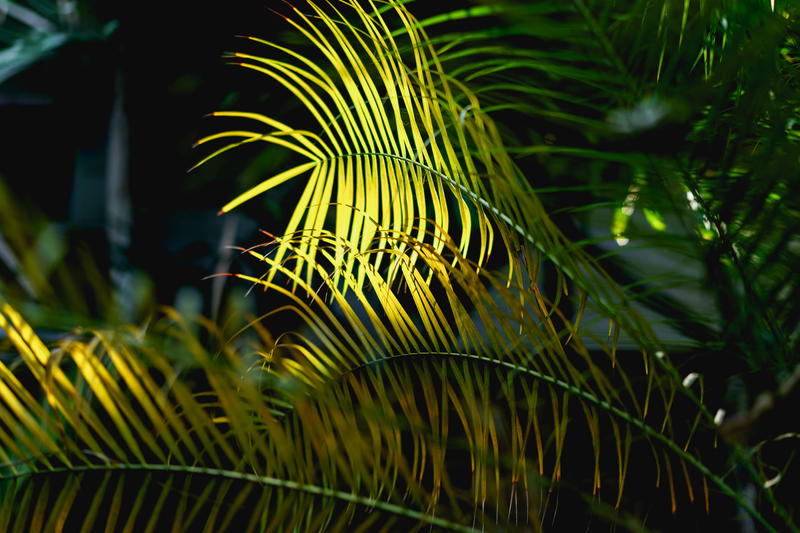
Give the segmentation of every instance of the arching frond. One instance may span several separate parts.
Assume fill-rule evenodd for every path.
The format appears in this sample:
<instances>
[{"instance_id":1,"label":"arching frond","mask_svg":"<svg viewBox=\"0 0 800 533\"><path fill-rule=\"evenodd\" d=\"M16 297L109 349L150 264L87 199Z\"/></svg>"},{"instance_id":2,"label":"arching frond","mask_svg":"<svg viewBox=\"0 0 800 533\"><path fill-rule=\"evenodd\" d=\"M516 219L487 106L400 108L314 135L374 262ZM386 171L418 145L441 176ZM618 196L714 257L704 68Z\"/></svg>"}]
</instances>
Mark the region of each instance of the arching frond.
<instances>
[{"instance_id":1,"label":"arching frond","mask_svg":"<svg viewBox=\"0 0 800 533\"><path fill-rule=\"evenodd\" d=\"M203 162L243 143L262 141L290 150L307 160L250 189L221 208L226 212L296 176L307 176L307 182L284 233L291 234L300 229L310 240L300 247L308 251L308 258L295 264L299 274L317 257L313 236L324 230L346 237L358 251L365 249L376 235L376 223L397 232L410 232L414 226L419 241L440 231L455 234L461 252L483 263L492 249L495 231L490 223L491 211L517 226L522 219L537 220L544 214L536 202L519 202L526 192L511 160L505 152L493 122L470 91L441 68L438 57L423 30L402 6L393 4L390 13L382 13L372 4L348 2L321 7L309 2L310 15L296 8L287 23L308 40L323 61L319 62L303 54L263 39L252 39L270 49L271 56L233 53L236 63L274 79L303 103L319 133L296 129L273 118L250 112L216 112L214 116L245 119L267 132L233 130L208 136L197 144L226 139L235 140L212 153ZM401 24L401 35L391 31L390 24ZM347 277L355 265L349 264L339 276ZM379 267L383 256L378 253L370 259ZM356 270L356 283L363 283L365 274ZM436 223L430 233L426 225L428 218ZM287 251L278 248L275 256L280 260ZM338 249L336 257L344 258L344 249ZM354 210L366 216L353 216Z\"/></svg>"},{"instance_id":2,"label":"arching frond","mask_svg":"<svg viewBox=\"0 0 800 533\"><path fill-rule=\"evenodd\" d=\"M53 353L46 349L12 308L3 308L3 327L46 400L46 409L4 364L0 386L3 396L4 517L15 527L47 522L57 529L73 524L135 527L192 529L192 524L211 523L217 531L246 517L255 530L268 523L277 530L327 525L338 531L342 509L349 518L365 507L390 515L383 525L409 520L460 530L471 498L458 496L447 460L449 431L465 436L473 475L469 488L475 512L488 499L499 506L508 489L500 469L508 468L528 499L530 462L543 471L545 457L555 456L552 474L558 478L570 396L586 404L588 419L594 422L604 403L561 380L532 369L517 386L507 380L525 367L510 363L444 345L434 350L389 354L386 344L363 337L356 342L320 329L316 343L299 336L279 342L267 363L284 383L278 388L289 396L264 396L263 381L241 371L242 360L228 349L216 360L176 330L201 373L181 376L163 356L131 340L97 332L88 340L69 340ZM507 383L502 396L514 407L508 414L515 432L505 436L489 410L494 403L488 381ZM321 354L340 360L348 353L344 348L320 350L330 342L352 345L350 368L341 365L335 377ZM542 437L543 417L535 405L552 403L556 443ZM296 311L314 328L325 322L305 312L298 298ZM298 396L285 379L315 386ZM616 451L623 469L630 437ZM425 395L421 404L407 396L417 385ZM423 359L412 367L394 366L404 358ZM156 509L148 518L139 516L142 504ZM158 512L167 503L178 510L174 515ZM526 457L536 440L539 455ZM97 490L76 492L75 483ZM455 506L454 522L443 509ZM544 390L550 391L551 400L538 399ZM457 417L459 424L447 423L448 416Z\"/></svg>"},{"instance_id":3,"label":"arching frond","mask_svg":"<svg viewBox=\"0 0 800 533\"><path fill-rule=\"evenodd\" d=\"M314 445L286 414L286 407L302 408L287 402L293 394L269 394L269 377L259 367L248 373L246 361L227 344L216 357L208 353L192 338L179 316L170 311L163 335L175 337L190 363L183 373L148 340L149 332L94 333L65 341L54 352L47 349L15 310L4 304L0 324L17 351L25 370L13 372L0 362L2 484L4 495L0 517L9 528L61 530L121 527L125 530L231 530L248 523L248 530L343 529L354 516L367 510L387 515L380 523L385 527L400 523L434 525L457 531L469 529L414 508L413 503L381 498L371 483L361 492L357 483L339 490L335 481L351 472L344 465L320 463L307 454ZM364 462L356 439L353 457ZM332 450L322 448L318 452L330 457ZM166 504L177 512L161 512ZM143 507L153 511L143 516ZM35 395L43 395L44 405ZM376 519L364 517L367 524Z\"/></svg>"},{"instance_id":4,"label":"arching frond","mask_svg":"<svg viewBox=\"0 0 800 533\"><path fill-rule=\"evenodd\" d=\"M596 493L611 483L617 506L622 500L630 457L632 433L646 438L653 463L653 478L669 484L673 510L677 504L675 487L682 484L689 499L708 499L708 480L734 499L737 495L692 452L700 421L711 417L700 408L695 418L680 422L670 416L675 405L687 401L681 382L659 358L645 351L636 359L617 360L613 339L588 338L536 289L536 271L516 268L517 276L510 284L506 279L481 270L459 255L455 242L445 241L442 254L434 246L399 235L386 239L392 246L353 254L370 273L369 254L380 252L391 257L392 281L367 273L367 290L352 285L347 295L334 283L336 236L320 236L316 266L320 286L306 286L293 272L291 262L301 259L293 237L282 241L292 252L279 264L270 255L249 251L311 300L266 279L238 276L293 299L311 325L307 335L292 334L292 348L302 339L327 349L315 351L310 343L288 360L270 361L316 389L338 391L329 404L339 406L343 398L359 412L381 414L372 431L383 433L382 441L398 445L387 456L402 456L397 427L414 421L433 435L439 446L429 450L432 487L456 493L444 456L448 434L461 434L468 444L474 502L493 500L497 508L507 508L515 482L528 494L527 468L558 481L569 444L567 427L577 408L589 432L590 447L581 451L594 457L594 477L586 490ZM345 427L358 426L354 419L344 418L341 427L326 425L312 440L346 433ZM425 447L415 448L412 476L423 480ZM506 428L517 428L500 442L503 426L495 418L501 413L511 417ZM600 471L610 462L617 464L615 483ZM424 408L407 396L418 388L424 399ZM597 359L597 346L590 354L585 342L600 345L606 357ZM549 425L550 436L543 439L540 425ZM549 404L550 415L542 415L541 406ZM431 369L440 385L430 384ZM426 281L427 270L434 272L431 283ZM490 382L497 383L501 390L494 392ZM407 254L419 258L412 264Z\"/></svg>"},{"instance_id":5,"label":"arching frond","mask_svg":"<svg viewBox=\"0 0 800 533\"><path fill-rule=\"evenodd\" d=\"M26 386L3 364L0 386L6 408L3 412L6 504L24 510L13 518L15 525L45 520L42 509L56 507L55 523L137 524L140 506L175 506L176 515L155 513L144 526L191 529L195 523L210 523L221 530L246 516L252 529L342 529L350 519L373 523L362 514L370 508L381 525L430 524L452 530L539 522L549 511L550 484L564 481L618 506L623 504L632 455L651 457L652 475L675 505L686 499L709 503L711 486L736 499L738 495L697 456L696 434L705 432L710 414L681 422L669 416L676 405L686 400L681 384L646 351L634 357L616 355L612 339L591 339L536 290L536 269L519 267L513 280L482 269L459 254L456 243L447 239L440 249L403 234L387 237L385 247L351 253L363 268L368 283L345 290L334 281L336 236L319 237L316 268L321 287L308 286L290 265L300 252L290 238L283 243L290 252L281 262L251 250L287 283L248 278L289 299L290 305L269 314L267 323L286 311L303 318L304 328L280 337L260 355L243 356L233 338L221 344L219 355L211 355L194 339L180 317L170 310L158 344L146 340L152 332L101 333L66 340L54 352L47 349L15 311L5 305L1 323L36 386ZM389 282L376 274L368 255L386 253L393 272ZM178 345L189 364L182 373L161 352ZM74 480L99 488L87 498L74 496ZM574 461L585 466L587 456L591 466L576 476L564 476ZM45 409L33 395L43 394Z\"/></svg>"},{"instance_id":6,"label":"arching frond","mask_svg":"<svg viewBox=\"0 0 800 533\"><path fill-rule=\"evenodd\" d=\"M710 504L712 487L737 501L760 520L764 519L698 457L711 417L655 354L617 355L613 339L590 338L537 290L533 256L522 256L513 279L481 269L461 255L455 242L446 238L440 248L402 233L388 236L381 247L359 251L334 235L318 237L315 272L322 285L311 287L293 270L304 239L283 239L289 254L278 263L271 255L248 251L276 272L275 280L241 277L288 298L289 305L268 314L267 321L286 311L301 317L304 329L284 334L247 357L228 338L212 356L191 334L181 318L170 310L159 343L147 342L148 332L94 333L65 340L56 350L48 351L16 311L4 305L1 324L26 370L14 372L0 363L5 504L23 511L10 518L17 526L44 521L43 509L55 506L58 524L137 524L140 505L175 506L175 515L154 513L144 526L190 529L194 523L210 523L221 530L246 516L252 529L343 529L351 519L388 527L432 525L455 531L515 524L538 525L544 515L556 512L548 503L551 484L565 482L617 506L624 504L632 456L649 458L655 483L662 484L674 510L681 499ZM334 253L342 245L361 265L367 283L342 288L333 274L344 267ZM392 276L378 276L369 255L385 253ZM698 414L691 420L675 420L671 411L686 401ZM75 496L74 480L99 487L88 499ZM575 461L582 465L575 475L564 475ZM186 371L176 371L175 358L185 359ZM162 352L179 346L171 361ZM32 378L35 387L23 385L21 376Z\"/></svg>"},{"instance_id":7,"label":"arching frond","mask_svg":"<svg viewBox=\"0 0 800 533\"><path fill-rule=\"evenodd\" d=\"M248 120L274 129L268 133L234 130L205 137L200 144L229 137L243 140L226 145L207 157L214 157L243 143L263 141L292 150L310 160L282 172L237 197L223 208L224 212L300 174L309 177L284 233L306 241L297 245L298 255L293 271L310 285L317 254L317 237L327 232L344 238L334 242L334 262L346 261L346 267L333 273L336 283L362 285L367 275L339 243L347 242L355 251L365 251L374 239L387 239L387 232L409 233L441 250L444 235L453 235L460 254L483 265L494 246L494 235L501 235L510 270L519 246L538 248L568 277L596 299L605 315L623 324L641 345L656 350L656 342L648 324L633 312L625 295L588 255L568 241L547 215L527 179L522 179L503 145L496 125L482 109L478 98L463 84L443 69L434 47L422 28L402 5L388 4L401 25L401 31L391 31L385 13L352 1L321 8L310 2L311 16L296 8L288 23L307 39L330 66L331 75L315 61L298 52L261 39L255 39L286 59L236 54L242 65L267 75L290 91L307 109L320 133L296 129L275 119L257 113L225 111L214 115ZM385 255L380 251L368 256L380 276L388 276L392 268L383 268ZM279 263L289 251L280 243L272 253ZM472 241L476 241L480 251L475 255ZM266 272L268 281L276 271Z\"/></svg>"}]
</instances>

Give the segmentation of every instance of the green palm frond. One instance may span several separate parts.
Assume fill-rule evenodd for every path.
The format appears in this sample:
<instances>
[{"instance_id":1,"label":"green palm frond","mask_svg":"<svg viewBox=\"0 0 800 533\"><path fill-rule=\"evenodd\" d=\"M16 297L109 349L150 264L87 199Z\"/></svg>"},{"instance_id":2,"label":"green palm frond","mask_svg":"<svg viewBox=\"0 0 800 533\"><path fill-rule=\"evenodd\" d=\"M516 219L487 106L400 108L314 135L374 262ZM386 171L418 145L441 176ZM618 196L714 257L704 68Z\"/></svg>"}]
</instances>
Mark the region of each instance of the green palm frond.
<instances>
[{"instance_id":1,"label":"green palm frond","mask_svg":"<svg viewBox=\"0 0 800 533\"><path fill-rule=\"evenodd\" d=\"M621 512L640 504L639 493L656 494L668 513L691 505L706 512L720 503L738 506L767 530L797 529L770 487L773 466L716 440L718 422L706 406L702 375L684 376L630 296L605 270L586 242L571 242L557 226L539 198L537 178L518 156L541 157L545 165L570 155L573 170L628 173L642 192L656 176L677 180L668 194L694 193L705 220L718 228L716 239L691 234L740 255L736 280L755 279L783 297L780 327L796 323L797 307L784 292L797 285L790 275L796 249L785 229L793 219L792 188L776 178L762 188L754 209L779 205L787 225L733 238L726 228L748 228L749 217L722 209L739 190L707 169L719 159L605 148L609 114L647 94L633 82L637 68L664 85L703 41L703 80L729 75L718 51L738 44L736 34L710 35L724 3L666 0L658 11L645 1L633 3L642 23L596 1L575 2L476 7L417 22L401 2L308 2L285 21L312 46L309 53L253 37L250 44L271 54L232 53L233 62L266 77L290 92L308 112L306 123L293 124L256 112L222 111L213 114L243 127L207 136L197 144L225 142L198 164L258 141L291 153L292 163L222 207L224 213L291 180L305 179L286 229L261 246L243 249L266 273L234 276L268 292L274 307L229 338L202 318L200 334L173 309L148 327L74 332L48 348L13 307L2 304L0 326L14 355L0 361L0 525L12 530L231 530L272 531L547 529L544 519L581 520L602 504ZM506 148L507 136L524 136L528 125L504 126L494 118L510 111L581 132L575 145L525 141ZM455 20L511 16L522 21L439 39L425 30ZM720 174L748 183L761 154L733 150ZM757 110L759 121L737 143L769 138L768 117L792 115L792 103ZM616 51L637 25L659 37L641 56L623 56ZM522 39L554 39L566 48L547 52L489 42L504 31ZM747 481L762 484L765 504L750 502L720 458L732 458ZM572 491L598 503L577 518L558 515L558 499ZM716 138L717 119L697 120L692 134L697 144ZM795 144L762 156L779 162L774 173L797 157ZM751 259L775 255L784 261L762 268ZM546 269L555 271L554 291L539 279ZM545 80L571 84L558 92ZM280 330L287 315L295 329ZM665 45L677 38L678 53Z\"/></svg>"},{"instance_id":2,"label":"green palm frond","mask_svg":"<svg viewBox=\"0 0 800 533\"><path fill-rule=\"evenodd\" d=\"M507 123L527 125L502 130L517 142L508 152L535 162L516 159L522 169L545 167L545 174L573 177L568 185L553 182L545 191L583 191L592 195L579 205L561 208L569 214L614 210L608 236L626 244L632 236L648 247L672 248L700 263L733 263L725 278L752 288L747 295L758 317L724 317L737 333L745 322L757 323L778 340L775 344L751 338L740 346L758 346L753 355L766 365L778 351L780 372L788 373L798 310L784 298L793 293L794 237L797 231L796 212L785 193L796 188L785 172L796 156L796 143L790 140L796 119L796 29L794 6L778 6L777 14L764 2L645 1L619 5L580 1L559 3L507 4L461 10L421 21L425 28L446 28L449 21L478 16L483 24L480 30L460 31L433 38L449 73L464 72L465 83L482 99L484 111L510 113ZM711 317L692 317L692 311L666 294L669 288L654 277L642 280L640 302L661 313L682 319L676 326L692 341L710 343L722 326ZM641 222L655 229L656 236L628 225L635 206ZM588 91L585 76L603 76L603 85ZM607 176L616 176L614 183L628 184L627 191L607 187ZM711 267L711 278L729 270L724 264ZM703 284L698 278L680 278L685 285ZM504 30L509 38L506 45L496 39ZM721 311L742 306L727 301ZM583 66L572 74L563 67ZM594 256L607 251L595 247ZM750 271L750 261L761 265Z\"/></svg>"},{"instance_id":3,"label":"green palm frond","mask_svg":"<svg viewBox=\"0 0 800 533\"><path fill-rule=\"evenodd\" d=\"M228 521L246 512L242 507L257 501L263 518L248 515L254 528L281 527L343 526L335 518L368 506L389 515L387 525L399 520L433 524L452 530L464 529L479 515L481 525L502 524L526 509L521 522L538 523L548 505L532 496L543 484L538 475L558 482L571 457L593 457L592 473L583 489L621 505L632 452L652 455L653 475L670 487L674 507L679 483L691 497L709 499L708 481L733 498L737 494L695 455L693 443L701 416L684 424L669 415L684 393L672 375L659 370L655 356L644 352L638 361L617 359L612 340L590 339L602 347L603 359L588 350L577 327L535 290L535 271L519 271L511 283L460 257L455 242L444 242L444 256L434 246L403 236L382 252L399 256L394 289L368 266L366 287L351 286L345 295L323 262L314 263L325 283L321 290L305 284L290 266L295 249L280 263L250 251L289 279L295 291L265 280L252 279L293 302L282 311L301 315L307 330L282 335L262 355L243 357L226 341L215 358L201 346L174 312L164 334L177 340L200 373L178 374L173 363L160 354L170 343L154 348L136 337L93 333L89 339L69 339L51 354L12 308L4 307L3 327L48 401L45 411L8 370L4 372L2 394L11 411L3 413L6 427L20 419L6 461L10 505L20 505L37 521L49 493L36 482L66 475L66 486L53 497L67 498L74 475L102 485L90 501L69 501L62 510L63 518L100 506L110 494L137 493L136 502L150 497L150 483L161 486L158 499L180 507L174 526L191 527L192 517L207 517L210 508L194 501L226 502ZM570 436L579 420L589 431L589 447L582 450ZM318 255L334 260L335 243L320 239ZM86 525L114 518L90 511ZM243 491L235 497L226 495L233 483ZM355 258L367 264L372 249ZM198 485L204 475L214 482Z\"/></svg>"}]
</instances>

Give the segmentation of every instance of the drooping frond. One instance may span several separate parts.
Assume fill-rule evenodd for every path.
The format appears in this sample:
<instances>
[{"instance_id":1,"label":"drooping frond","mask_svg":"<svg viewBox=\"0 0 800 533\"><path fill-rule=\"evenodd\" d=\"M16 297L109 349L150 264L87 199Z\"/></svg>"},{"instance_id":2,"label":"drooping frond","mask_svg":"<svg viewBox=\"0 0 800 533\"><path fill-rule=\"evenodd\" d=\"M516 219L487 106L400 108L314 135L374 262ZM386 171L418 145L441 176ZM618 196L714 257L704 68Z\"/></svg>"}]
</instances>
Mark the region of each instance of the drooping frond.
<instances>
[{"instance_id":1,"label":"drooping frond","mask_svg":"<svg viewBox=\"0 0 800 533\"><path fill-rule=\"evenodd\" d=\"M697 398L687 400L684 386L662 354L644 352L618 360L614 339L588 336L538 291L533 256L520 261L513 281L481 269L460 255L454 241L443 242L442 252L405 234L388 237L386 246L354 254L368 273L366 288L351 285L346 295L333 280L337 265L332 251L343 244L333 235L319 236L316 286L308 286L293 273L292 261L302 260L297 245L304 240L288 237L281 242L292 251L281 263L270 255L249 251L287 282L298 286L300 295L275 282L244 276L239 277L290 297L310 323L307 335L293 334L287 344L296 347L302 338L307 348L294 352L301 357L273 361L300 382L350 398L364 413L380 413L381 421L370 421L385 432L388 445L401 419L433 432L440 456L432 455L433 485L447 492L453 467L444 465L448 432L463 435L468 444L474 502L494 501L498 508L509 506L516 482L528 494L531 470L557 481L569 449L578 446L568 436L568 422L580 413L582 431L589 427L589 447L580 452L592 456L594 476L585 490L597 493L611 485L612 503L621 504L628 470L633 434L645 439L638 451L646 451L653 465L653 478L669 484L673 510L677 504L676 486L683 485L689 498L708 501L708 482L732 497L737 497L722 479L713 474L695 454L694 436L711 418L701 405L694 418L677 422L670 416L675 405L687 403L698 410ZM393 258L393 275L388 282L374 272L368 255L381 252ZM406 396L419 389L424 396L425 410ZM422 480L424 470L415 453L413 476ZM327 426L315 439L342 432ZM603 469L610 463L616 464L614 482ZM402 455L399 436L391 457ZM462 423L455 432L449 415ZM542 415L543 405L549 405L549 415ZM505 425L496 418L511 416ZM419 410L434 419L420 418ZM429 382L432 371L438 385ZM544 438L541 426L550 427Z\"/></svg>"},{"instance_id":2,"label":"drooping frond","mask_svg":"<svg viewBox=\"0 0 800 533\"><path fill-rule=\"evenodd\" d=\"M246 515L252 528L342 528L367 507L386 515L380 524L421 523L453 530L467 529L476 512L482 525L539 521L548 504L535 495L548 488L539 476L559 481L563 467L585 453L594 458L587 489L621 504L635 434L649 442L638 451L653 455L655 472L673 487L684 482L689 494L707 491L706 472L691 451L693 427L676 428L668 418L677 393L675 380L661 376L650 353L624 365L649 368L644 381L627 374L609 346L602 362L590 357L579 331L536 291L520 294L501 277L477 273L449 241L443 249L453 256L442 257L433 246L405 238L404 253L395 238L385 254L418 254L417 266L398 260L395 284L406 286L406 303L377 275L368 276L367 291L353 286L346 296L327 275L324 290L336 304L328 307L314 289L295 279L311 300L273 283L262 281L294 302L286 310L302 317L306 330L280 337L262 358L243 357L226 342L218 356L204 351L173 312L164 333L184 349L189 366L183 375L160 353L172 345L168 340L152 345L142 333L99 333L68 340L51 353L12 308L4 306L2 325L36 387L27 387L3 364L0 386L7 408L3 412L6 505L24 510L10 519L16 524L48 520L62 525L85 519L87 524L127 523L187 529L206 520L221 529ZM591 446L581 450L572 437L575 415L585 420ZM179 509L175 515L154 513L150 520L137 517L142 504L159 508L167 502ZM75 482L98 488L89 498L76 497ZM419 264L434 271L434 283L425 283ZM289 265L271 264L291 279L295 275ZM42 510L53 506L56 517L45 518ZM332 255L323 239L318 253ZM608 463L617 480L612 482L605 471ZM45 409L33 394L43 394ZM436 299L431 291L445 291Z\"/></svg>"},{"instance_id":3,"label":"drooping frond","mask_svg":"<svg viewBox=\"0 0 800 533\"><path fill-rule=\"evenodd\" d=\"M306 176L306 184L284 233L304 232L309 241L300 247L309 256L295 265L298 274L316 259L315 235L324 230L346 237L356 250L365 250L373 238L385 239L376 233L377 225L399 232L415 230L418 241L440 232L455 234L461 253L483 263L492 250L495 232L489 218L500 215L515 227L522 219L537 220L544 214L535 201L519 202L527 194L489 116L482 111L479 101L466 87L442 69L439 59L423 30L401 5L392 5L388 13L351 1L322 7L309 2L310 15L296 8L287 22L308 40L322 61L263 39L252 39L270 49L270 56L234 53L236 63L272 78L298 98L313 119L315 131L301 130L264 115L247 112L216 112L214 116L247 119L254 125L254 131L232 130L205 137L198 144L224 139L233 141L209 155L203 162L243 143L261 141L290 150L306 160L260 183L222 207L224 212L297 176ZM401 24L402 34L392 32L389 24ZM356 282L362 283L366 274L356 269ZM346 278L355 267L351 262L341 275ZM371 260L379 267L383 256L377 253ZM279 261L287 252L280 247L275 253ZM344 258L344 249L337 248L336 257Z\"/></svg>"}]
</instances>

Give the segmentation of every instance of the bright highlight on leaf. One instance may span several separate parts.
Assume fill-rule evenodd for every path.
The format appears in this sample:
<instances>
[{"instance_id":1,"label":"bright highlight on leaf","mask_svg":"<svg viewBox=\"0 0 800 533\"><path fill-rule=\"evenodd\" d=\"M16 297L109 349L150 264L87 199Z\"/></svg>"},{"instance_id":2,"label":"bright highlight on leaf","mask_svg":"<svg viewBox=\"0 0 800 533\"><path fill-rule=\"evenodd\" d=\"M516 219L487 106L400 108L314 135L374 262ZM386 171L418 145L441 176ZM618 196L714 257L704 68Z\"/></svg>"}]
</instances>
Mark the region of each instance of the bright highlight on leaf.
<instances>
[{"instance_id":1,"label":"bright highlight on leaf","mask_svg":"<svg viewBox=\"0 0 800 533\"><path fill-rule=\"evenodd\" d=\"M360 3L342 3L325 9L310 1L307 11L295 10L286 22L325 59L326 65L310 60L308 56L263 39L250 38L267 49L268 55L234 54L237 64L273 80L302 102L321 134L298 131L271 117L256 113L218 112L213 116L248 119L265 132L227 131L203 138L198 144L233 140L199 163L249 142L264 142L311 160L286 170L262 182L225 205L220 212L227 212L287 181L303 177L305 186L284 233L307 236L294 271L309 276L318 251L313 237L325 229L347 238L356 250L365 251L373 242L386 243L385 231L410 233L415 226L417 239L444 234L456 232L460 252L484 263L494 245L493 216L541 218L537 203L529 204L530 213L522 213L517 197L522 191L515 167L503 148L496 127L469 89L446 75L422 27L398 4L383 13ZM350 260L335 277L338 282L355 273L357 284L364 281L365 274ZM402 32L391 32L389 18L402 22ZM280 262L287 250L279 243L274 257ZM385 256L377 253L369 259L379 268ZM344 261L345 249L337 245L334 254ZM440 247L441 239L434 239L434 246Z\"/></svg>"},{"instance_id":2,"label":"bright highlight on leaf","mask_svg":"<svg viewBox=\"0 0 800 533\"><path fill-rule=\"evenodd\" d=\"M652 228L657 231L664 231L667 227L662 215L657 211L651 210L653 209L644 208L643 211L646 219Z\"/></svg>"}]
</instances>

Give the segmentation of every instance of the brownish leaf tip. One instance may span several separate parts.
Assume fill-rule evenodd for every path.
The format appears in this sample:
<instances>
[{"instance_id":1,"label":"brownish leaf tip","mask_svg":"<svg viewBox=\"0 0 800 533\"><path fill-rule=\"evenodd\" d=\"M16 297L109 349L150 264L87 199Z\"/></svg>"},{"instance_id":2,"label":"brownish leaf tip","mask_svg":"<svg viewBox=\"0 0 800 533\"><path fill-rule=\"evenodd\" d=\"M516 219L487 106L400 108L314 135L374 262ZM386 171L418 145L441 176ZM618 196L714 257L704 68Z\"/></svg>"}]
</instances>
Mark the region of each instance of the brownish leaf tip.
<instances>
[{"instance_id":1,"label":"brownish leaf tip","mask_svg":"<svg viewBox=\"0 0 800 533\"><path fill-rule=\"evenodd\" d=\"M284 19L284 20L288 20L288 17L272 8L268 8L272 13Z\"/></svg>"},{"instance_id":2,"label":"brownish leaf tip","mask_svg":"<svg viewBox=\"0 0 800 533\"><path fill-rule=\"evenodd\" d=\"M203 277L202 280L203 281L210 279L221 277L231 277L235 275L231 273L216 273Z\"/></svg>"}]
</instances>

